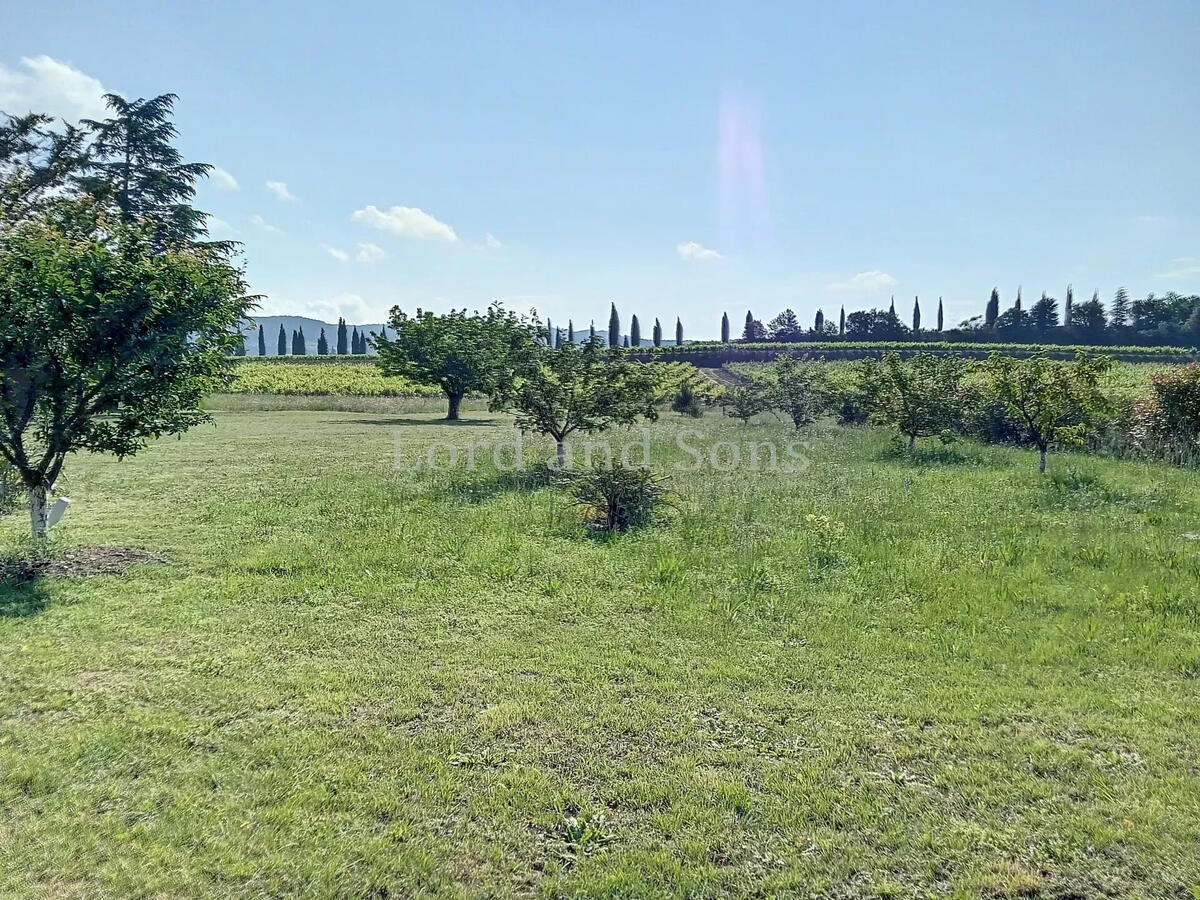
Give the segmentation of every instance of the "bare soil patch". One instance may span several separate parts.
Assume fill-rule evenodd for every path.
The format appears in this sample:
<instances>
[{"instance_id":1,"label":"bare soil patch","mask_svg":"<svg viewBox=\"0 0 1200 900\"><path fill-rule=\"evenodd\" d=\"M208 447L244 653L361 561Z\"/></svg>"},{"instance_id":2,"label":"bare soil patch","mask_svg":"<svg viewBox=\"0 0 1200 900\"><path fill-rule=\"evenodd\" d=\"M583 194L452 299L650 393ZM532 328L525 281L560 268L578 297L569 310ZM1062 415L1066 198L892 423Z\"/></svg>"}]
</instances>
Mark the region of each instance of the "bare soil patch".
<instances>
[{"instance_id":1,"label":"bare soil patch","mask_svg":"<svg viewBox=\"0 0 1200 900\"><path fill-rule=\"evenodd\" d=\"M169 563L169 558L165 555L134 547L110 547L94 545L78 545L65 548L52 556L42 557L16 557L0 560L0 580L20 583L44 576L61 577L85 577L94 575L121 574L136 565Z\"/></svg>"}]
</instances>

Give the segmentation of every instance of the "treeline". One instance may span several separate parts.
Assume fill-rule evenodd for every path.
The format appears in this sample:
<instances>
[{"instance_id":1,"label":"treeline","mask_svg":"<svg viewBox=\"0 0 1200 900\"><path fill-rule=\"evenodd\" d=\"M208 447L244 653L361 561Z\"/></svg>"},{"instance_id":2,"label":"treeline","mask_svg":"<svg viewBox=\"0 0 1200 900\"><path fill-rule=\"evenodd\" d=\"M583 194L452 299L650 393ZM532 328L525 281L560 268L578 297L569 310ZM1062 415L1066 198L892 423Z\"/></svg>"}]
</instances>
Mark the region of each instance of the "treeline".
<instances>
[{"instance_id":1,"label":"treeline","mask_svg":"<svg viewBox=\"0 0 1200 900\"><path fill-rule=\"evenodd\" d=\"M318 356L337 355L366 355L372 342L376 336L374 332L360 333L356 325L349 332L344 318L339 318L335 346L331 349L324 328L320 329L315 349ZM308 356L307 341L302 326L291 331L290 339L282 322L275 342L275 356ZM260 323L257 335L257 356L266 358L268 345L264 328ZM242 357L247 355L244 343L235 346L233 354Z\"/></svg>"},{"instance_id":2,"label":"treeline","mask_svg":"<svg viewBox=\"0 0 1200 900\"><path fill-rule=\"evenodd\" d=\"M945 328L943 299L939 298L933 326L925 325L919 298L915 296L911 314L903 318L896 312L894 296L888 310L872 309L846 313L843 305L835 322L818 309L811 327L803 327L794 311L788 308L764 324L748 310L738 342L877 341L955 341L971 343L1037 343L1098 345L1195 346L1200 343L1200 296L1169 292L1160 298L1152 294L1134 300L1125 288L1118 289L1107 307L1096 291L1089 300L1077 302L1069 285L1063 302L1045 293L1027 308L1019 288L1012 305L1003 309L999 290L994 287L982 313L950 328ZM729 314L722 315L721 343L731 342Z\"/></svg>"}]
</instances>

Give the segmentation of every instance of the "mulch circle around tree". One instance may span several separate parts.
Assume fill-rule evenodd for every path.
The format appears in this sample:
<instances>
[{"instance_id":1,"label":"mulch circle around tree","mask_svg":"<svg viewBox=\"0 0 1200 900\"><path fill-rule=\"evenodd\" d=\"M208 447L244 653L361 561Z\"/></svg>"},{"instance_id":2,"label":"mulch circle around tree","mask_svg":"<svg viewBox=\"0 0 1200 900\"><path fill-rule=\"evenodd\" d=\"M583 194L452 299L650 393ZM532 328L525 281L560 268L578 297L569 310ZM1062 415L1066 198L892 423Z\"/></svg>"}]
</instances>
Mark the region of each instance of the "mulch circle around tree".
<instances>
[{"instance_id":1,"label":"mulch circle around tree","mask_svg":"<svg viewBox=\"0 0 1200 900\"><path fill-rule=\"evenodd\" d=\"M94 545L79 545L65 548L47 558L20 558L0 559L0 580L22 582L45 576L60 577L83 577L97 575L121 574L136 565L157 564L166 564L170 561L167 556L142 549L129 547L110 547Z\"/></svg>"}]
</instances>

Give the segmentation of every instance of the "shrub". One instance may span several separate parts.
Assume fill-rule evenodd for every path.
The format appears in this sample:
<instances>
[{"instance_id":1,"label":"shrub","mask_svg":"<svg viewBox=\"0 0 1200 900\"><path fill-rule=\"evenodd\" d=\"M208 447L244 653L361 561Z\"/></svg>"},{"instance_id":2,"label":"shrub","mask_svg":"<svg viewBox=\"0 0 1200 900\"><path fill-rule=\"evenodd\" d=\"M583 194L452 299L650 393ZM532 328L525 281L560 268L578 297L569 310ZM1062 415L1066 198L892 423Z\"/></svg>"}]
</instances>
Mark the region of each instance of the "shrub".
<instances>
[{"instance_id":1,"label":"shrub","mask_svg":"<svg viewBox=\"0 0 1200 900\"><path fill-rule=\"evenodd\" d=\"M694 418L701 417L703 411L690 381L683 381L680 386L671 404L672 411Z\"/></svg>"},{"instance_id":2,"label":"shrub","mask_svg":"<svg viewBox=\"0 0 1200 900\"><path fill-rule=\"evenodd\" d=\"M1154 452L1165 453L1181 461L1193 461L1200 458L1200 362L1154 374L1151 381L1151 394L1135 408L1133 429L1135 438L1141 448Z\"/></svg>"},{"instance_id":3,"label":"shrub","mask_svg":"<svg viewBox=\"0 0 1200 900\"><path fill-rule=\"evenodd\" d=\"M571 491L577 505L582 508L585 520L591 526L604 531L623 533L633 528L651 524L660 505L671 503L666 477L656 476L646 468L596 469L574 476Z\"/></svg>"},{"instance_id":4,"label":"shrub","mask_svg":"<svg viewBox=\"0 0 1200 900\"><path fill-rule=\"evenodd\" d=\"M767 411L770 407L768 398L763 388L759 384L749 383L732 388L725 396L722 405L726 407L729 415L739 419L746 423L757 414Z\"/></svg>"}]
</instances>

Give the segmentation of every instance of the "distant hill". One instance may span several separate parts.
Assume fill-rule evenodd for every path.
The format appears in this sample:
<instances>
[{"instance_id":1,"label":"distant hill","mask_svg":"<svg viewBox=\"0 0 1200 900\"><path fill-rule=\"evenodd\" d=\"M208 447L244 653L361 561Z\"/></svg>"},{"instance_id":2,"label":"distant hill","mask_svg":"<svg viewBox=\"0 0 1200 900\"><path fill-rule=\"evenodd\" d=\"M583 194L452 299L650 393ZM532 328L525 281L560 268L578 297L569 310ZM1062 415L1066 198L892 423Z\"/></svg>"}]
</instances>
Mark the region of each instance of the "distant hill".
<instances>
[{"instance_id":1,"label":"distant hill","mask_svg":"<svg viewBox=\"0 0 1200 900\"><path fill-rule=\"evenodd\" d=\"M304 328L305 342L310 355L316 355L317 342L322 328L324 329L331 353L336 353L337 323L330 323L302 316L260 316L252 318L250 325L243 331L243 335L247 356L258 356L258 326L263 325L267 355L276 355L279 328L282 323L287 338L290 356L291 337L293 330ZM360 333L385 333L386 326L381 323L360 324L347 322L347 329L351 333L356 326ZM387 335L392 336L393 332L388 331ZM373 349L369 349L368 353L374 353Z\"/></svg>"}]
</instances>

